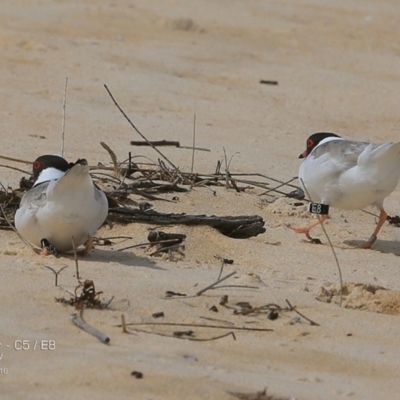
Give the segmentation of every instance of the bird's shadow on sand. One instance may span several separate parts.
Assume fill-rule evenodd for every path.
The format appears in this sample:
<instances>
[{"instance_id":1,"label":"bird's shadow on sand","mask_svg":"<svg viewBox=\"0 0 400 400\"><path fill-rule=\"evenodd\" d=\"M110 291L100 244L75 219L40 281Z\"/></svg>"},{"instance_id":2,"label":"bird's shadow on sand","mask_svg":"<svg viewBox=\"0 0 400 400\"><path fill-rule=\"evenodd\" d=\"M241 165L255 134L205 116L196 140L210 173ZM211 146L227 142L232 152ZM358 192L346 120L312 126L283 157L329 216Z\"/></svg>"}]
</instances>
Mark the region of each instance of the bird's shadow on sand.
<instances>
[{"instance_id":1,"label":"bird's shadow on sand","mask_svg":"<svg viewBox=\"0 0 400 400\"><path fill-rule=\"evenodd\" d=\"M148 268L156 270L164 270L166 269L157 265L156 262L147 257L138 256L131 252L125 252L113 250L105 250L96 248L87 255L85 256L78 256L78 261L91 262L106 263L110 263L112 262L125 265L131 267L141 267ZM62 256L71 260L74 261L74 254L63 254Z\"/></svg>"},{"instance_id":2,"label":"bird's shadow on sand","mask_svg":"<svg viewBox=\"0 0 400 400\"><path fill-rule=\"evenodd\" d=\"M398 241L382 240L378 239L372 246L369 250L376 251L387 254L393 254L400 257L400 244ZM366 251L361 247L367 241L363 240L346 240L343 242L347 247L343 249L360 249Z\"/></svg>"}]
</instances>

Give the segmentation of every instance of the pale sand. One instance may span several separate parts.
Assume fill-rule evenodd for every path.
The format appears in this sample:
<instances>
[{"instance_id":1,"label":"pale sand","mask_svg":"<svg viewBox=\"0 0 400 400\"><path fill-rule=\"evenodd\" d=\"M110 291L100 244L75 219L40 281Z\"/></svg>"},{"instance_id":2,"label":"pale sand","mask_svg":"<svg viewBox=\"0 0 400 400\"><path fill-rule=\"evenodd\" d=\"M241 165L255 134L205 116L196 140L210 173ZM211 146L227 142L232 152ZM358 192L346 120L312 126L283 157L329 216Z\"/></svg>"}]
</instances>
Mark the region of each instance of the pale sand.
<instances>
[{"instance_id":1,"label":"pale sand","mask_svg":"<svg viewBox=\"0 0 400 400\"><path fill-rule=\"evenodd\" d=\"M71 160L85 156L91 164L110 161L99 141L106 141L122 161L130 150L157 160L159 156L151 149L129 147L129 141L140 139L113 105L102 84L106 83L127 113L148 138L177 140L190 147L195 113L197 145L212 150L195 154L195 172L212 173L225 148L229 157L238 152L231 164L231 172L260 172L285 181L296 175L307 135L320 130L333 131L347 138L380 142L399 139L400 47L397 1L283 1L277 2L220 0L196 2L176 1L14 1L0 6L1 81L1 155L31 160L42 154L60 152L64 82L69 77L66 116L65 156ZM398 316L362 310L352 310L315 300L321 287L338 284L338 275L332 253L320 228L315 231L326 245L311 245L285 227L285 223L304 224L309 220L291 214L287 200L268 206L253 192L238 194L232 190L218 189L215 197L207 188L200 188L180 197L179 203L152 202L158 211L216 214L220 215L257 214L265 218L267 233L247 240L232 240L209 228L170 227L165 230L188 234L184 260L175 262L149 257L142 248L120 253L108 247L97 248L79 263L83 277L92 279L105 298L114 297L111 311L86 310L85 319L112 338L108 347L70 323L71 307L64 307L53 300L68 294L53 286L54 278L45 264L57 269L69 265L58 277L61 288L72 291L76 284L73 258L40 258L11 231L0 231L2 246L0 262L1 286L0 399L110 399L232 399L226 391L256 392L266 387L272 395L300 399L398 399L399 387ZM372 250L352 249L346 241L366 239L373 232L374 218L364 213L333 210L326 226L339 258L345 282L373 284L399 291L400 230L386 224ZM208 323L200 316L231 321L238 325L271 328L272 332L236 332L236 342L231 337L209 342L193 342L143 333L123 334L118 326L122 312L128 322L153 321L152 312L165 311L164 322ZM229 305L248 300L254 307L273 302L286 307L285 298L321 326L311 326L305 321L290 325L294 313L284 313L275 321L266 320L266 315L242 317L217 304L222 295L229 294ZM199 298L164 300L165 290L192 294L216 279L220 266L215 254L236 260L224 272L238 271L228 282L259 286L259 290L227 288L207 292ZM149 225L102 227L97 236L129 235L134 238L113 248L146 241ZM184 171L190 171L191 151L165 147L162 152ZM22 174L1 167L1 184L17 187ZM399 214L400 190L396 190L385 203L390 215ZM382 310L378 300L363 297L352 304ZM56 350L32 350L35 343L55 340ZM15 340L28 340L30 351L13 351ZM260 85L259 79L278 80L278 86ZM140 380L130 376L132 370L142 371L145 377ZM205 338L222 331L194 331ZM170 334L178 328L148 328ZM399 312L394 296L390 311ZM219 313L208 311L215 304Z\"/></svg>"}]
</instances>

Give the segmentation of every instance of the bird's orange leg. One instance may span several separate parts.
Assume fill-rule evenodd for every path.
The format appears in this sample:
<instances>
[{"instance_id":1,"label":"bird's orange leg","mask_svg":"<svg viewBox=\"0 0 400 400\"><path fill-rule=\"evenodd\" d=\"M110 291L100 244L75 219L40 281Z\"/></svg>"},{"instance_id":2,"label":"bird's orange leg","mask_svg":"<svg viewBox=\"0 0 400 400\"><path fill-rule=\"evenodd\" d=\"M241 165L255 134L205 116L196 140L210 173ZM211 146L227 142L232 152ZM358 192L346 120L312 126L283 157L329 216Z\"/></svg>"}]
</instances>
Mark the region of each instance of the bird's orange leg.
<instances>
[{"instance_id":1,"label":"bird's orange leg","mask_svg":"<svg viewBox=\"0 0 400 400\"><path fill-rule=\"evenodd\" d=\"M370 249L372 245L373 245L377 238L377 236L380 230L384 224L386 220L387 216L387 214L383 207L380 207L380 213L378 223L373 233L370 237L368 241L363 245L362 244L362 248L366 249Z\"/></svg>"},{"instance_id":2,"label":"bird's orange leg","mask_svg":"<svg viewBox=\"0 0 400 400\"><path fill-rule=\"evenodd\" d=\"M303 227L296 227L289 225L288 226L290 229L297 233L304 233L308 239L312 242L317 243L319 239L315 239L311 237L309 233L311 229L312 229L320 224L322 225L326 220L327 219L327 215L320 215L317 220L310 224L310 225Z\"/></svg>"},{"instance_id":3,"label":"bird's orange leg","mask_svg":"<svg viewBox=\"0 0 400 400\"><path fill-rule=\"evenodd\" d=\"M93 243L93 239L90 234L89 236L88 234L88 238L86 242L85 241L85 245L84 249L80 250L77 254L78 254L81 256L86 256L89 252L91 250L94 248Z\"/></svg>"},{"instance_id":4,"label":"bird's orange leg","mask_svg":"<svg viewBox=\"0 0 400 400\"><path fill-rule=\"evenodd\" d=\"M42 256L46 256L53 255L57 257L58 253L56 248L45 238L44 238L42 239L41 240L41 248L40 255Z\"/></svg>"},{"instance_id":5,"label":"bird's orange leg","mask_svg":"<svg viewBox=\"0 0 400 400\"><path fill-rule=\"evenodd\" d=\"M52 254L48 249L49 248L42 248L40 252L40 255L43 256L48 256Z\"/></svg>"}]
</instances>

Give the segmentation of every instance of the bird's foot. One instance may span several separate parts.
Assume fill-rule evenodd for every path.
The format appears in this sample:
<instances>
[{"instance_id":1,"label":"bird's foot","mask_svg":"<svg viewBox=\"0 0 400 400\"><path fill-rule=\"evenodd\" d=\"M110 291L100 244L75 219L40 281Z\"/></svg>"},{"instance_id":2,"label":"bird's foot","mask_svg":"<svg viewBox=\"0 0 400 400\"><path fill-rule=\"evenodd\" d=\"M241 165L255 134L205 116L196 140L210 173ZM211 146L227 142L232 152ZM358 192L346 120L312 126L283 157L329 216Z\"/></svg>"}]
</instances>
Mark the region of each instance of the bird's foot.
<instances>
[{"instance_id":1,"label":"bird's foot","mask_svg":"<svg viewBox=\"0 0 400 400\"><path fill-rule=\"evenodd\" d=\"M89 252L91 250L94 248L93 243L93 238L89 235L88 234L88 239L85 243L85 247L81 250L76 253L81 256L86 256Z\"/></svg>"},{"instance_id":2,"label":"bird's foot","mask_svg":"<svg viewBox=\"0 0 400 400\"><path fill-rule=\"evenodd\" d=\"M312 238L309 233L310 232L310 228L308 226L304 227L296 227L291 225L287 225L287 227L297 233L304 234L305 234L308 240L310 240L311 243L316 244L321 244L321 243L320 239L316 238Z\"/></svg>"},{"instance_id":3,"label":"bird's foot","mask_svg":"<svg viewBox=\"0 0 400 400\"><path fill-rule=\"evenodd\" d=\"M40 255L45 256L53 255L57 258L58 254L57 250L47 239L43 238L41 241L41 250Z\"/></svg>"},{"instance_id":4,"label":"bird's foot","mask_svg":"<svg viewBox=\"0 0 400 400\"><path fill-rule=\"evenodd\" d=\"M361 248L366 249L370 249L377 239L377 236L373 234L372 234L368 241L364 243L361 247Z\"/></svg>"}]
</instances>

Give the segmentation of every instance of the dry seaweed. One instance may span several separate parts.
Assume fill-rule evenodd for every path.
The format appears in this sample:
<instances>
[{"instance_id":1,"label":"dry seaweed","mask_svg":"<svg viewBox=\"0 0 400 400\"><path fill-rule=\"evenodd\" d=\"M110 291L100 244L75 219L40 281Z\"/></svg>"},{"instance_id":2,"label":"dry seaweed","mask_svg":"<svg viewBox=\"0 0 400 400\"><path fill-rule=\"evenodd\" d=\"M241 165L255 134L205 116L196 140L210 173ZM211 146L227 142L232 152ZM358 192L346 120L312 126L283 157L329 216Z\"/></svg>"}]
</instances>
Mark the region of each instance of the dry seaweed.
<instances>
[{"instance_id":1,"label":"dry seaweed","mask_svg":"<svg viewBox=\"0 0 400 400\"><path fill-rule=\"evenodd\" d=\"M277 397L270 395L267 394L267 391L265 387L264 390L259 392L251 393L246 393L227 391L227 393L241 400L295 400L293 397L289 398Z\"/></svg>"},{"instance_id":2,"label":"dry seaweed","mask_svg":"<svg viewBox=\"0 0 400 400\"><path fill-rule=\"evenodd\" d=\"M95 286L93 280L85 280L84 282L80 282L78 286L74 289L74 296L69 299L61 298L56 298L56 301L62 304L73 306L77 309L91 308L92 309L107 309L111 301L105 302L100 299L100 295L103 293L102 291L96 292Z\"/></svg>"}]
</instances>

